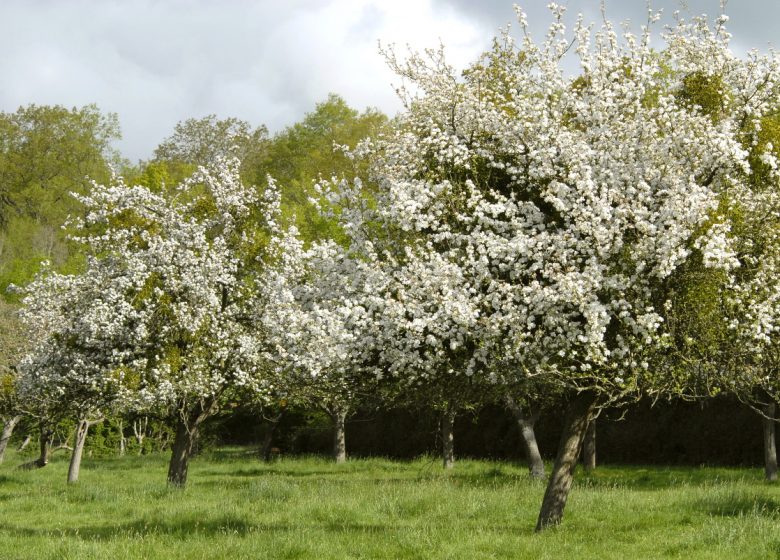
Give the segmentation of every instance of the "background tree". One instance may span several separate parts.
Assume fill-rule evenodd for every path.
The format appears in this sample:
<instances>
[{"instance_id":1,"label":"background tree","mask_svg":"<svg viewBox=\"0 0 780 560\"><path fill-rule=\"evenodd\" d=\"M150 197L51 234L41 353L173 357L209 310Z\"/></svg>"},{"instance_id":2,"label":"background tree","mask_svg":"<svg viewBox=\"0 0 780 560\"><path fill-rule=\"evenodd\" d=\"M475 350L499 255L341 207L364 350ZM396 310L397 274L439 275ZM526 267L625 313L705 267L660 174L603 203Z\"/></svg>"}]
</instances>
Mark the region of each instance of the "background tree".
<instances>
[{"instance_id":1,"label":"background tree","mask_svg":"<svg viewBox=\"0 0 780 560\"><path fill-rule=\"evenodd\" d=\"M85 193L89 183L87 176L104 182L110 174L110 164L119 167L123 162L111 144L121 136L116 114L102 114L94 104L70 109L60 106L29 105L11 113L0 112L0 290L7 298L6 287L11 283L22 284L31 279L43 259L49 260L58 269L73 270L78 266L79 258L67 244L61 226L68 215L78 213L82 208L69 192Z\"/></svg>"},{"instance_id":2,"label":"background tree","mask_svg":"<svg viewBox=\"0 0 780 560\"><path fill-rule=\"evenodd\" d=\"M317 104L314 110L306 115L302 121L287 128L274 136L268 146L249 172L249 179L256 184L263 184L267 175L273 176L280 186L284 214L289 219L295 216L295 224L305 241L339 236L338 229L309 202L312 198L320 198L314 186L323 179L365 177L366 167L363 162L355 162L341 146L355 147L359 141L376 135L387 123L387 117L375 109L367 109L361 113L349 107L342 97L331 93L326 100Z\"/></svg>"},{"instance_id":3,"label":"background tree","mask_svg":"<svg viewBox=\"0 0 780 560\"><path fill-rule=\"evenodd\" d=\"M383 278L381 271L373 265L374 255L355 254L332 241L315 242L305 251L300 239L289 239L283 261L286 265L279 268L272 277L273 284L269 291L279 299L267 307L263 319L264 329L273 343L273 360L277 365L278 372L285 380L282 385L288 387L297 402L326 411L333 424L333 457L338 464L346 461L346 419L367 404L375 386L375 307L372 302L382 288Z\"/></svg>"},{"instance_id":4,"label":"background tree","mask_svg":"<svg viewBox=\"0 0 780 560\"><path fill-rule=\"evenodd\" d=\"M107 288L113 280L110 267L89 266L85 272L77 275L64 275L45 269L27 286L22 316L29 332L36 334L30 350L20 365L21 382L27 402L36 403L40 414L50 425L67 418L76 422L75 435L67 482L72 483L78 480L84 447L89 428L119 408L120 395L126 390L124 371L138 365L137 337L123 329L107 327L105 322L107 311L118 315L124 311L123 323L133 323L136 309L123 305L116 292Z\"/></svg>"},{"instance_id":5,"label":"background tree","mask_svg":"<svg viewBox=\"0 0 780 560\"><path fill-rule=\"evenodd\" d=\"M4 424L0 436L0 464L3 460L5 452L15 427L21 419L17 390L18 366L28 342L23 326L18 316L18 308L0 299L0 420Z\"/></svg>"},{"instance_id":6,"label":"background tree","mask_svg":"<svg viewBox=\"0 0 780 560\"><path fill-rule=\"evenodd\" d=\"M219 119L216 115L212 114L201 118L191 118L176 124L172 135L162 141L154 151L153 162L178 162L196 166L201 165L206 166L215 164L218 160L232 157L236 157L246 166L254 165L256 160L264 155L266 149L268 132L264 125L254 127L249 123L234 117Z\"/></svg>"}]
</instances>

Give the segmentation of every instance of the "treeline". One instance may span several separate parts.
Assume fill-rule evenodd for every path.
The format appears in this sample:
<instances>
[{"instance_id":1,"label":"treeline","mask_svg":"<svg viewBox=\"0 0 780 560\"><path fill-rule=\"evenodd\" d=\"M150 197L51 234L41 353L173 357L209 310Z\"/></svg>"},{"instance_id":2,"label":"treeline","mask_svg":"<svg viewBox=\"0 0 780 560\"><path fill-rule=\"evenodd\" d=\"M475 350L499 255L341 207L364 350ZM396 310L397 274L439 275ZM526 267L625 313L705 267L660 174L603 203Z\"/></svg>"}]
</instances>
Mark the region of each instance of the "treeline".
<instances>
[{"instance_id":1,"label":"treeline","mask_svg":"<svg viewBox=\"0 0 780 560\"><path fill-rule=\"evenodd\" d=\"M96 105L70 109L60 106L25 106L12 113L0 113L0 175L0 299L1 323L0 366L3 393L2 412L4 431L0 441L0 461L15 429L21 450L28 447L33 436L41 454L31 465L46 466L52 450L72 450L75 423L67 418L41 430L34 416L19 403L16 384L18 359L30 348L30 339L17 315L22 290L45 265L60 273L77 273L85 267L83 248L69 240L68 218L83 216L85 209L74 195L88 193L91 183L107 183L115 174L123 177L127 184L144 184L153 192L173 191L202 164L207 166L228 155L241 158L241 179L248 184L265 185L271 176L281 185L282 219L286 225L295 224L308 241L332 235L334 227L328 220L321 218L310 202L318 178L341 175L349 166L347 156L335 146L355 145L361 139L377 134L389 119L375 108L360 112L349 107L340 96L333 94L314 108L303 120L270 137L265 126L257 126L233 117L221 119L214 115L178 122L170 137L163 140L149 159L132 165L112 147L121 136L117 114L102 114ZM173 439L170 416L119 416L104 418L92 431L90 441L98 454L170 450ZM248 410L256 423L263 423L262 407L253 406ZM219 434L212 431L210 441L220 440Z\"/></svg>"},{"instance_id":2,"label":"treeline","mask_svg":"<svg viewBox=\"0 0 780 560\"><path fill-rule=\"evenodd\" d=\"M118 134L114 118L89 107L81 110L29 107L9 115L3 159L9 169L2 196L6 246L19 246L0 270L11 293L4 316L3 411L8 431L23 417L39 436L40 455L30 466L44 466L53 447L72 447L68 481L76 482L88 434L117 436L121 450L170 449L169 484L184 486L190 460L215 426L243 416L265 426L260 456L271 458L275 441L290 437L290 417L332 426L330 446L337 463L347 458L347 428L362 416L432 413L444 467L452 469L464 419L492 408L513 419L532 477L547 477L536 425L554 417L560 435L536 530L560 523L578 460L595 467L597 417L629 416L635 403L704 402L723 395L761 415L766 477L777 479L775 440L780 295L780 60L753 55L741 60L729 51L724 19L678 21L663 52L650 48L650 31L619 41L609 21L596 31L579 20L570 37L562 25L563 9L552 4L555 23L538 45L527 35L519 47L506 31L480 59L460 73L446 63L443 49L399 59L389 50L387 62L413 88L400 88L406 110L391 121L376 111L355 112L334 95L299 122L277 135L239 120L209 117L181 122L147 162L134 166L121 162L105 143ZM73 147L89 161L81 167L46 146L63 130L80 138ZM582 72L573 79L561 70L561 61L573 44ZM68 209L65 228L39 238ZM98 179L90 184L78 174L88 170ZM72 198L58 206L71 182ZM29 145L45 146L39 158Z\"/></svg>"}]
</instances>

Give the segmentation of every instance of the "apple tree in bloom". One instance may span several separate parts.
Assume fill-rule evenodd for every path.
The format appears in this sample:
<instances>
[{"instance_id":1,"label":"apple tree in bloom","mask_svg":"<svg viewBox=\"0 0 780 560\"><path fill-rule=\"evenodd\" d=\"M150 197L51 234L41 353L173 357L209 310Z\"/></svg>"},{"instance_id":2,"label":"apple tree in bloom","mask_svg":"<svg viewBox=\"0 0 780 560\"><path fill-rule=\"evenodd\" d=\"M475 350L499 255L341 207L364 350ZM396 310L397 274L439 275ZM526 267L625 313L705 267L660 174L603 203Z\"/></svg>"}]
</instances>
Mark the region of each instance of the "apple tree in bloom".
<instances>
[{"instance_id":1,"label":"apple tree in bloom","mask_svg":"<svg viewBox=\"0 0 780 560\"><path fill-rule=\"evenodd\" d=\"M731 228L728 233L730 246L740 265L719 285L720 324L722 352L712 352L708 361L709 371L722 367L733 374L718 383L717 389L733 393L761 413L763 425L765 477L774 482L778 475L776 443L777 403L780 398L780 177L778 171L780 136L776 116L756 119L746 128L745 141L751 153L751 175L730 200ZM771 106L776 112L778 105L775 101Z\"/></svg>"},{"instance_id":2,"label":"apple tree in bloom","mask_svg":"<svg viewBox=\"0 0 780 560\"><path fill-rule=\"evenodd\" d=\"M771 89L756 98L762 109L741 121L740 139L748 153L749 173L722 197L720 210L729 220L722 225L722 234L717 242L735 265L726 272L708 259L692 260L675 275L675 284L665 318L674 343L668 353L670 371L678 374L666 377L673 390L681 378L688 380L687 396L710 396L724 392L732 394L759 412L763 421L766 478L777 480L777 458L775 441L776 405L780 389L778 385L777 322L778 237L777 232L779 211L777 159L780 155L780 128L778 118L778 101ZM720 118L724 92L718 88L719 76L706 80L689 80L685 93L687 100L695 100L714 120ZM768 59L754 59L756 71L773 62Z\"/></svg>"},{"instance_id":3,"label":"apple tree in bloom","mask_svg":"<svg viewBox=\"0 0 780 560\"><path fill-rule=\"evenodd\" d=\"M579 17L571 34L563 23L564 8L551 4L553 22L542 41L534 41L522 10L517 12L523 37L517 45L507 32L496 40L493 48L462 74L447 64L441 50L400 60L390 51L389 62L409 87L401 87L407 106L394 131L374 146L373 178L380 190L377 211L386 223L404 232L424 262L442 262L465 299L463 311L479 316L468 332L474 347L463 364L467 375L495 376L491 363L514 364L516 377L565 394L567 405L564 432L536 526L540 530L561 521L585 427L601 408L665 387L665 369L652 366L670 342L664 319L676 271L695 259L730 274L740 266L730 242L728 213L720 207L724 195L747 182L750 154L743 142L744 125L761 119L777 96L777 61L752 54L742 60L729 51L724 15L711 26L705 19L681 20L662 36L667 46L663 51L652 50L650 24L638 36L627 30L619 35L608 21L595 30ZM716 119L683 94L694 81L712 81L724 92ZM399 365L418 358L399 349L397 363L402 374L418 375L417 369ZM576 58L580 72L572 77L562 67L565 56ZM435 267L420 268L419 275L437 274ZM458 340L454 332L441 339Z\"/></svg>"},{"instance_id":4,"label":"apple tree in bloom","mask_svg":"<svg viewBox=\"0 0 780 560\"><path fill-rule=\"evenodd\" d=\"M264 295L256 290L266 265L273 260L280 200L272 183L262 195L241 183L238 159L221 159L210 168L201 168L170 194L157 194L142 186L128 186L118 179L107 185L95 184L89 194L79 197L85 209L84 218L75 221L73 238L84 246L89 257L85 273L74 278L63 278L62 282L85 284L84 292L78 290L85 312L71 334L74 346L81 351L95 332L97 350L84 358L120 387L118 398L132 411L164 406L176 420L176 432L167 480L174 485L185 485L189 460L202 424L236 388L262 391L261 337L255 331L252 312ZM71 369L76 372L87 372L86 362ZM47 313L45 305L38 307L42 316ZM85 373L84 384L93 384Z\"/></svg>"},{"instance_id":5,"label":"apple tree in bloom","mask_svg":"<svg viewBox=\"0 0 780 560\"><path fill-rule=\"evenodd\" d=\"M261 322L269 342L269 362L273 362L281 385L288 387L295 400L322 409L330 416L334 426L333 455L338 464L346 460L345 420L376 392L376 358L379 323L378 318L384 303L382 296L387 282L385 272L370 243L353 242L345 247L332 240L314 241L307 249L293 227L284 239L282 256L279 267L268 274L269 283L264 291L274 299L262 309ZM361 196L356 191L354 203Z\"/></svg>"},{"instance_id":6,"label":"apple tree in bloom","mask_svg":"<svg viewBox=\"0 0 780 560\"><path fill-rule=\"evenodd\" d=\"M720 355L713 356L711 368L725 368L733 372L732 376L720 384L718 388L732 393L758 410L762 416L763 426L765 475L768 481L777 481L776 424L778 420L777 405L780 393L780 229L780 191L776 182L770 189L740 198L738 204L743 213L739 220L734 243L741 265L737 275L722 287L722 304L725 311L723 319L728 342L723 346L730 351L728 359L722 359Z\"/></svg>"},{"instance_id":7,"label":"apple tree in bloom","mask_svg":"<svg viewBox=\"0 0 780 560\"><path fill-rule=\"evenodd\" d=\"M112 271L105 267L89 266L83 274L67 275L56 273L46 266L25 289L22 316L31 340L30 347L19 366L19 392L25 411L38 420L42 433L39 466L45 465L48 459L51 432L59 421L69 419L76 421L76 431L68 477L70 483L78 480L81 459L89 426L120 407L120 396L124 386L123 369L140 365L141 356L136 346L138 333L132 328L135 309L123 302L122 292L110 288L114 280L110 275ZM116 319L120 315L124 316L121 322Z\"/></svg>"}]
</instances>

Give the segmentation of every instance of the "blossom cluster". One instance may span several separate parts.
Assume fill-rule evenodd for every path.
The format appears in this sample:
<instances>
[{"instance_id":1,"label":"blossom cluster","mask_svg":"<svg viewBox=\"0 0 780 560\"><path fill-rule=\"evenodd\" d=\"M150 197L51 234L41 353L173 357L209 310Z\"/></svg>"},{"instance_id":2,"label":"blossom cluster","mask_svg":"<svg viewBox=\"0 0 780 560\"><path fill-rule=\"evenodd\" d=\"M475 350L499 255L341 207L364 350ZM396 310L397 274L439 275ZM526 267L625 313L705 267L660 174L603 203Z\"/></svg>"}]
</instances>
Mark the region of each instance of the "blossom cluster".
<instances>
[{"instance_id":1,"label":"blossom cluster","mask_svg":"<svg viewBox=\"0 0 780 560\"><path fill-rule=\"evenodd\" d=\"M279 201L272 184L263 196L240 182L238 160L225 158L208 168L201 168L170 196L155 193L143 186L127 186L119 177L110 185L94 184L89 194L79 197L85 209L84 217L71 223L72 238L83 245L89 261L81 274L63 275L45 271L26 289L24 318L36 335L36 345L23 362L24 379L30 395L52 394L71 403L79 399L95 409L117 406L145 409L217 396L229 387L257 387L262 369L261 342L249 318L255 306L254 281L263 274L270 256L261 250L258 239L278 232ZM260 205L261 222L249 224L250 215Z\"/></svg>"}]
</instances>

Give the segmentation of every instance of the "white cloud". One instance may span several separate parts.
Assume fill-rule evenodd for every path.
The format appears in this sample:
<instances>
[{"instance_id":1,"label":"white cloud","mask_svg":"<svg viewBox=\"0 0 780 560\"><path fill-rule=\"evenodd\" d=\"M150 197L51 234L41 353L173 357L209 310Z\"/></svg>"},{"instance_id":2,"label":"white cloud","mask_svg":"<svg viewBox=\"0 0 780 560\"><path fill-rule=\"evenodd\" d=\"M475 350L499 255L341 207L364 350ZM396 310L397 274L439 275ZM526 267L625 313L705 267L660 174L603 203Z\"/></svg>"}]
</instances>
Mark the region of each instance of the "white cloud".
<instances>
[{"instance_id":1,"label":"white cloud","mask_svg":"<svg viewBox=\"0 0 780 560\"><path fill-rule=\"evenodd\" d=\"M26 103L80 105L95 102L105 111L118 112L125 137L119 147L130 159L145 158L179 120L215 113L221 116L235 116L277 130L296 121L331 92L339 93L356 109L374 105L391 114L401 107L389 83L396 81L377 51L377 40L403 48L408 44L417 51L444 42L451 62L461 68L488 46L496 29L514 19L510 1L422 0L230 0L215 2L203 0L5 0L0 3L0 21L6 22L0 38L0 110L11 111ZM774 32L767 22L780 15L774 3L758 3L760 10L733 3L736 42L762 47ZM645 0L607 2L615 18L633 17L638 23L644 15ZM541 35L548 22L542 0L528 1L531 24ZM569 0L570 12L594 8L594 0ZM693 10L711 4L716 12L716 0L692 0ZM740 10L761 22L752 26L738 16ZM654 2L668 7L672 0Z\"/></svg>"},{"instance_id":2,"label":"white cloud","mask_svg":"<svg viewBox=\"0 0 780 560\"><path fill-rule=\"evenodd\" d=\"M118 147L132 159L148 157L157 143L182 119L211 113L239 117L277 130L299 119L330 92L340 93L355 107L377 106L390 114L400 107L390 86L392 76L378 52L377 40L420 48L437 45L439 38L451 47L453 57L461 63L473 57L490 41L466 15L422 1L351 0L280 2L273 0L251 2L103 1L56 2L11 0L0 5L0 19L13 23L0 39L3 56L0 60L0 110L11 111L25 103L80 105L96 101L102 110L118 112L125 137Z\"/></svg>"}]
</instances>

